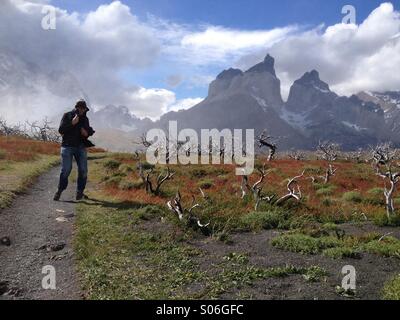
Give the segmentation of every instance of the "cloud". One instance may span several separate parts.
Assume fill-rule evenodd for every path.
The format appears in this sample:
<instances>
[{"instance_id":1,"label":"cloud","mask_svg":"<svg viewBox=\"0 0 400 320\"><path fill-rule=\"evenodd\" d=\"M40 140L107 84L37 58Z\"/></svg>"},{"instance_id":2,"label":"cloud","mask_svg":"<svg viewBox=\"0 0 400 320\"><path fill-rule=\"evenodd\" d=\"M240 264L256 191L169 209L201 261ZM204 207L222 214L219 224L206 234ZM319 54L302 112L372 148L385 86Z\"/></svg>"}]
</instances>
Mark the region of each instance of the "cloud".
<instances>
[{"instance_id":1,"label":"cloud","mask_svg":"<svg viewBox=\"0 0 400 320\"><path fill-rule=\"evenodd\" d=\"M228 28L221 26L179 24L149 15L146 20L139 19L131 8L119 1L113 1L87 13L69 12L57 7L57 30L44 31L41 26L43 4L51 4L50 0L0 0L0 112L16 119L26 116L35 117L46 115L55 115L69 107L78 98L87 97L95 110L108 104L125 105L135 114L140 117L148 116L154 119L171 110L187 109L202 100L196 92L190 97L178 100L173 90L205 88L221 70L233 66L246 69L263 59L267 52L275 56L277 72L282 81L282 90L286 97L292 82L310 69L319 69L322 78L341 94L349 94L362 90L398 90L400 86L400 72L395 72L400 64L400 19L392 4L384 3L371 13L369 17L359 25L338 24L327 27L323 25L310 29L295 25L267 30L244 30ZM146 88L140 83L133 83L127 75L145 74L151 78L159 78L164 81L167 88Z\"/></svg>"},{"instance_id":2,"label":"cloud","mask_svg":"<svg viewBox=\"0 0 400 320\"><path fill-rule=\"evenodd\" d=\"M169 56L175 62L198 66L208 66L212 64L217 65L231 63L239 57L254 51L271 47L271 46L299 30L298 26L289 26L281 28L276 28L268 30L244 30L228 28L222 26L204 25L181 25L154 17L150 16L149 24L159 31L157 33L159 38L163 43L162 52Z\"/></svg>"},{"instance_id":3,"label":"cloud","mask_svg":"<svg viewBox=\"0 0 400 320\"><path fill-rule=\"evenodd\" d=\"M321 73L321 78L330 84L332 89L341 94L348 95L364 90L374 90L379 91L400 89L400 73L395 71L400 67L400 40L398 36L400 29L400 14L396 11L391 3L383 3L368 16L360 25L348 24L337 24L326 28L322 26L287 37L267 50L262 50L245 56L237 60L237 65L244 69L260 61L265 55L268 50L275 57L277 72L282 81L284 95L287 96L291 84L304 73L312 69L316 69Z\"/></svg>"},{"instance_id":4,"label":"cloud","mask_svg":"<svg viewBox=\"0 0 400 320\"><path fill-rule=\"evenodd\" d=\"M0 109L3 115L11 108L23 109L26 114L36 114L47 113L52 116L70 107L74 100L81 97L83 91L94 107L110 104L134 103L126 100L125 90L131 86L121 79L119 72L127 70L144 69L152 65L159 55L161 46L152 28L139 21L127 6L118 1L103 5L85 15L56 8L57 18L57 30L43 30L40 25L43 18L42 9L46 1L2 0L0 4L0 52L11 65L11 74L0 74L3 83L13 83L21 88L20 93L24 97L12 97L16 90L0 93ZM57 104L56 94L42 85L48 85L50 81L36 81L38 77L52 79L60 85L64 85L65 96L60 96ZM42 103L26 103L26 101L38 101L29 99L36 92ZM75 86L73 82L77 82L82 90L68 93L68 88ZM62 77L63 73L73 75L68 80ZM11 100L14 105L9 105Z\"/></svg>"},{"instance_id":5,"label":"cloud","mask_svg":"<svg viewBox=\"0 0 400 320\"><path fill-rule=\"evenodd\" d=\"M143 118L148 117L154 120L158 119L163 114L167 112L188 109L201 102L204 98L188 98L177 100L175 93L166 89L156 88L148 89L142 87L140 88L135 88L130 91L127 91L125 95L126 102L131 103L133 107L128 109L137 116ZM130 105L126 103L123 105Z\"/></svg>"},{"instance_id":6,"label":"cloud","mask_svg":"<svg viewBox=\"0 0 400 320\"><path fill-rule=\"evenodd\" d=\"M176 111L185 110L189 109L198 104L204 100L203 98L185 98L187 99L182 99L177 101L172 105L168 107L168 111Z\"/></svg>"},{"instance_id":7,"label":"cloud","mask_svg":"<svg viewBox=\"0 0 400 320\"><path fill-rule=\"evenodd\" d=\"M158 89L156 88L148 89L141 87L141 88L126 92L124 97L125 101L124 105L129 106L130 111L134 113L137 117L148 117L152 119L157 119L164 113L168 110L169 106L173 105L176 101L176 97L174 92L164 89Z\"/></svg>"}]
</instances>

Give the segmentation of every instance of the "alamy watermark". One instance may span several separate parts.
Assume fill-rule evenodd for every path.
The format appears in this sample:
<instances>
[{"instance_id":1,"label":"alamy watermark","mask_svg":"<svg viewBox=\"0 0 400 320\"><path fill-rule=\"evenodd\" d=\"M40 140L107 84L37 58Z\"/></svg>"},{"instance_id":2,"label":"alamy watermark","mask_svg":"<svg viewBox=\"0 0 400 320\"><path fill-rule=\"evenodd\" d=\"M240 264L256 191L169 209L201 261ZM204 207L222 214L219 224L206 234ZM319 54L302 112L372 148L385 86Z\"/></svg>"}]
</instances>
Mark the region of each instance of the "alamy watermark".
<instances>
[{"instance_id":1,"label":"alamy watermark","mask_svg":"<svg viewBox=\"0 0 400 320\"><path fill-rule=\"evenodd\" d=\"M342 23L345 24L356 24L356 8L352 5L344 5L342 9L342 14L346 15L342 18Z\"/></svg>"},{"instance_id":2,"label":"alamy watermark","mask_svg":"<svg viewBox=\"0 0 400 320\"><path fill-rule=\"evenodd\" d=\"M342 268L341 272L344 276L342 280L342 285L341 283L342 288L346 291L355 291L356 289L356 270L354 266L350 265L347 265Z\"/></svg>"},{"instance_id":3,"label":"alamy watermark","mask_svg":"<svg viewBox=\"0 0 400 320\"><path fill-rule=\"evenodd\" d=\"M42 279L42 288L46 290L55 290L56 288L56 271L53 265L47 265L42 268L42 274L46 274L45 275Z\"/></svg>"},{"instance_id":4,"label":"alamy watermark","mask_svg":"<svg viewBox=\"0 0 400 320\"><path fill-rule=\"evenodd\" d=\"M57 23L56 8L53 6L48 5L44 5L41 12L45 15L42 19L41 21L41 25L42 29L47 30L56 30Z\"/></svg>"},{"instance_id":5,"label":"alamy watermark","mask_svg":"<svg viewBox=\"0 0 400 320\"><path fill-rule=\"evenodd\" d=\"M200 140L197 132L192 129L184 129L178 132L178 126L176 121L169 121L168 133L161 129L153 129L148 131L146 137L148 144L146 155L147 162L151 164L163 164L174 165L179 163L184 165L191 164L237 164L236 175L248 175L253 172L255 159L254 150L255 137L253 128L245 130L245 137L242 129L225 129L220 131L216 129L201 129Z\"/></svg>"}]
</instances>

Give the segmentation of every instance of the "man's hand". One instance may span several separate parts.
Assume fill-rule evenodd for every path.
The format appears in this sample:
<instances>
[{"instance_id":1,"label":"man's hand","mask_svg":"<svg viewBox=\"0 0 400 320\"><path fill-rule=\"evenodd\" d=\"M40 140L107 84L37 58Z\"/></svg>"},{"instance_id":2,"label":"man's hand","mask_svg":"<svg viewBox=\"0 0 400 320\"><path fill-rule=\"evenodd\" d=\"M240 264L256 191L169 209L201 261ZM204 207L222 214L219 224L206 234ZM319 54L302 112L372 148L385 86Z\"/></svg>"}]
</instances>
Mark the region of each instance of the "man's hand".
<instances>
[{"instance_id":1,"label":"man's hand","mask_svg":"<svg viewBox=\"0 0 400 320\"><path fill-rule=\"evenodd\" d=\"M75 126L77 123L78 125L79 120L80 120L78 115L75 115L75 116L72 121L72 125Z\"/></svg>"},{"instance_id":2,"label":"man's hand","mask_svg":"<svg viewBox=\"0 0 400 320\"><path fill-rule=\"evenodd\" d=\"M87 138L89 136L87 131L83 128L81 128L81 135L85 138Z\"/></svg>"}]
</instances>

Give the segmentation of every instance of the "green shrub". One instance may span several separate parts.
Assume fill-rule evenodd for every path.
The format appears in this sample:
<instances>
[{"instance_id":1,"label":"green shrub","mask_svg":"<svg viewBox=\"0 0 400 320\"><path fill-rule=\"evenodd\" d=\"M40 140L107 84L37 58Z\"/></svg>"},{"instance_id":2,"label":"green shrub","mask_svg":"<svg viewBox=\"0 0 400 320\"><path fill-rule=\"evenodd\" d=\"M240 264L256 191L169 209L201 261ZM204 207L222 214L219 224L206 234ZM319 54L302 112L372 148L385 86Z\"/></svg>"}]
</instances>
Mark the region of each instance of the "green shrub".
<instances>
[{"instance_id":1,"label":"green shrub","mask_svg":"<svg viewBox=\"0 0 400 320\"><path fill-rule=\"evenodd\" d=\"M238 264L246 264L249 262L249 258L247 254L238 253L234 252L232 252L227 255L223 257L223 260L231 262Z\"/></svg>"},{"instance_id":2,"label":"green shrub","mask_svg":"<svg viewBox=\"0 0 400 320\"><path fill-rule=\"evenodd\" d=\"M315 217L311 215L302 215L300 216L296 216L287 221L288 224L289 222L289 229L300 229L304 228L308 225L313 222L315 222Z\"/></svg>"},{"instance_id":3,"label":"green shrub","mask_svg":"<svg viewBox=\"0 0 400 320\"><path fill-rule=\"evenodd\" d=\"M214 184L213 180L209 179L204 179L202 180L198 183L198 186L203 189L210 189Z\"/></svg>"},{"instance_id":4,"label":"green shrub","mask_svg":"<svg viewBox=\"0 0 400 320\"><path fill-rule=\"evenodd\" d=\"M207 171L204 169L198 168L196 168L191 170L190 175L194 178L201 178L207 176Z\"/></svg>"},{"instance_id":5,"label":"green shrub","mask_svg":"<svg viewBox=\"0 0 400 320\"><path fill-rule=\"evenodd\" d=\"M293 234L289 235L282 235L277 237L272 240L272 245L280 249L303 254L316 254L320 252L324 249L340 246L340 241L333 237L329 237L315 238L302 234Z\"/></svg>"},{"instance_id":6,"label":"green shrub","mask_svg":"<svg viewBox=\"0 0 400 320\"><path fill-rule=\"evenodd\" d=\"M372 241L364 245L363 248L368 252L380 255L387 257L393 257L400 258L400 242L397 238L391 237L387 237L382 240L381 241L377 240Z\"/></svg>"},{"instance_id":7,"label":"green shrub","mask_svg":"<svg viewBox=\"0 0 400 320\"><path fill-rule=\"evenodd\" d=\"M393 215L392 217L388 218L386 212L383 212L383 211L376 214L375 213L374 219L374 223L377 225L382 227L385 226L397 227L400 226L400 214Z\"/></svg>"},{"instance_id":8,"label":"green shrub","mask_svg":"<svg viewBox=\"0 0 400 320\"><path fill-rule=\"evenodd\" d=\"M344 201L356 203L361 203L362 201L362 197L360 193L355 191L351 191L343 194L342 198Z\"/></svg>"},{"instance_id":9,"label":"green shrub","mask_svg":"<svg viewBox=\"0 0 400 320\"><path fill-rule=\"evenodd\" d=\"M111 159L107 161L102 165L108 170L117 170L121 164L121 162L113 159Z\"/></svg>"},{"instance_id":10,"label":"green shrub","mask_svg":"<svg viewBox=\"0 0 400 320\"><path fill-rule=\"evenodd\" d=\"M304 279L309 282L318 282L324 277L328 275L327 271L324 269L318 266L312 266L302 271L304 272L303 275Z\"/></svg>"},{"instance_id":11,"label":"green shrub","mask_svg":"<svg viewBox=\"0 0 400 320\"><path fill-rule=\"evenodd\" d=\"M322 228L328 231L337 231L339 229L337 224L330 222L326 222L328 223L323 224Z\"/></svg>"},{"instance_id":12,"label":"green shrub","mask_svg":"<svg viewBox=\"0 0 400 320\"><path fill-rule=\"evenodd\" d=\"M145 170L150 170L155 168L155 166L147 162L143 162L142 164L141 162L142 169Z\"/></svg>"},{"instance_id":13,"label":"green shrub","mask_svg":"<svg viewBox=\"0 0 400 320\"><path fill-rule=\"evenodd\" d=\"M400 300L400 274L399 274L385 284L383 291L383 298L387 300Z\"/></svg>"},{"instance_id":14,"label":"green shrub","mask_svg":"<svg viewBox=\"0 0 400 320\"><path fill-rule=\"evenodd\" d=\"M331 185L322 185L321 187L317 189L316 194L321 196L325 196L332 195L336 189L336 187Z\"/></svg>"},{"instance_id":15,"label":"green shrub","mask_svg":"<svg viewBox=\"0 0 400 320\"><path fill-rule=\"evenodd\" d=\"M324 205L326 207L330 207L334 202L331 198L325 197L326 198L322 199L322 205Z\"/></svg>"},{"instance_id":16,"label":"green shrub","mask_svg":"<svg viewBox=\"0 0 400 320\"><path fill-rule=\"evenodd\" d=\"M146 206L139 209L134 212L134 216L142 220L150 220L157 217L161 217L164 213L164 211L160 208L158 206L154 206L151 205L147 206Z\"/></svg>"},{"instance_id":17,"label":"green shrub","mask_svg":"<svg viewBox=\"0 0 400 320\"><path fill-rule=\"evenodd\" d=\"M128 174L133 172L135 171L133 167L127 164L122 164L119 166L119 170L124 173Z\"/></svg>"},{"instance_id":18,"label":"green shrub","mask_svg":"<svg viewBox=\"0 0 400 320\"><path fill-rule=\"evenodd\" d=\"M335 248L330 248L326 249L323 251L323 255L334 259L349 258L357 259L361 259L361 254L359 250L348 247L333 247Z\"/></svg>"},{"instance_id":19,"label":"green shrub","mask_svg":"<svg viewBox=\"0 0 400 320\"><path fill-rule=\"evenodd\" d=\"M383 188L375 187L377 188L373 188L367 191L367 195L368 194L372 196L382 196L384 194L384 190Z\"/></svg>"},{"instance_id":20,"label":"green shrub","mask_svg":"<svg viewBox=\"0 0 400 320\"><path fill-rule=\"evenodd\" d=\"M267 230L280 228L281 229L286 229L289 223L284 214L279 210L274 211L260 212L253 212L241 217L240 221L242 226L249 229L254 230L259 230L263 229Z\"/></svg>"},{"instance_id":21,"label":"green shrub","mask_svg":"<svg viewBox=\"0 0 400 320\"><path fill-rule=\"evenodd\" d=\"M7 152L1 149L0 150L0 160L5 159L7 154L5 153Z\"/></svg>"}]
</instances>

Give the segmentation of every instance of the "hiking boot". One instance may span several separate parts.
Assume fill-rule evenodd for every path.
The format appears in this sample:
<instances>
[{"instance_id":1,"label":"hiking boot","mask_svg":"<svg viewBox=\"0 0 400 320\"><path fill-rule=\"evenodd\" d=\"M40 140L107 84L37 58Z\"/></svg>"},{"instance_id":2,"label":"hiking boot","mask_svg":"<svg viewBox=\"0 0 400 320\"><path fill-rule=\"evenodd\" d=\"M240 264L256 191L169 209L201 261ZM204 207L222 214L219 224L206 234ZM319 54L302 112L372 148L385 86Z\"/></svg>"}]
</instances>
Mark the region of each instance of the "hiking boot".
<instances>
[{"instance_id":1,"label":"hiking boot","mask_svg":"<svg viewBox=\"0 0 400 320\"><path fill-rule=\"evenodd\" d=\"M84 199L88 199L88 197L82 192L77 192L76 195L76 200L78 201Z\"/></svg>"},{"instance_id":2,"label":"hiking boot","mask_svg":"<svg viewBox=\"0 0 400 320\"><path fill-rule=\"evenodd\" d=\"M59 201L61 196L62 191L61 193L61 191L57 191L54 196L53 199L55 201Z\"/></svg>"}]
</instances>

